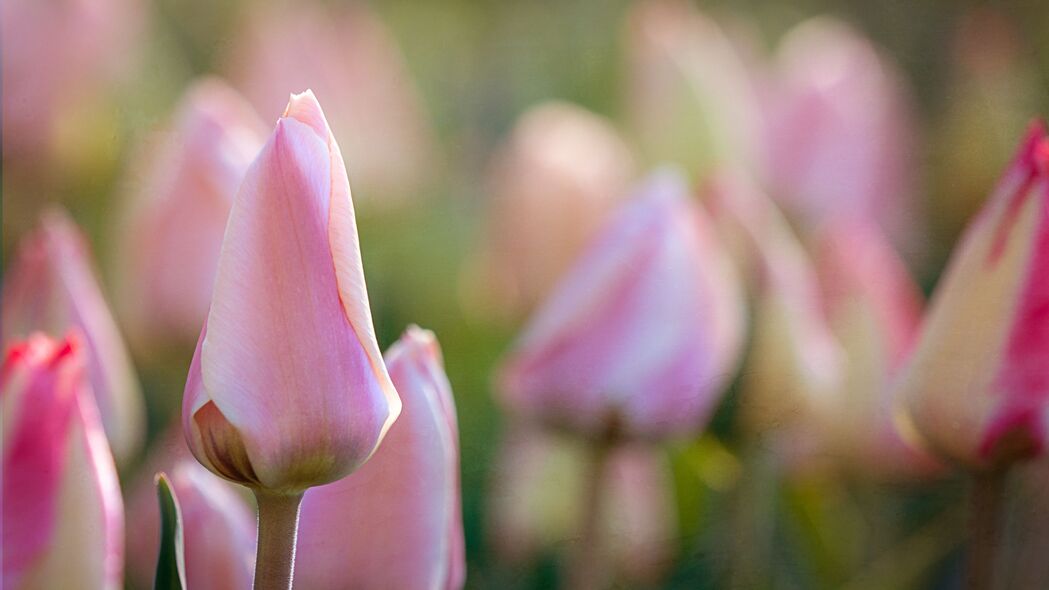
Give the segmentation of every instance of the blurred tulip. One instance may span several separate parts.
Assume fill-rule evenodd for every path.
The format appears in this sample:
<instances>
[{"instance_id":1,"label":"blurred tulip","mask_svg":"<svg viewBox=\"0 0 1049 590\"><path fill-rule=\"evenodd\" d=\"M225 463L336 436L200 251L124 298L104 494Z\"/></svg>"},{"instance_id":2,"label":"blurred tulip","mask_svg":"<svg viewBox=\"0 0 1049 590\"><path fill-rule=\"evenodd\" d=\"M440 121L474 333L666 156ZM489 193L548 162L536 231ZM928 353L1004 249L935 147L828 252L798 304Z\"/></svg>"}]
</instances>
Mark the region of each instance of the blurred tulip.
<instances>
[{"instance_id":1,"label":"blurred tulip","mask_svg":"<svg viewBox=\"0 0 1049 590\"><path fill-rule=\"evenodd\" d=\"M458 429L452 392L444 372L439 345L432 333L412 326L387 353L385 358L392 378L403 400L403 412L371 459L355 473L339 481L307 491L302 504L298 545L298 572L294 581L297 589L353 588L460 589L466 579L460 493Z\"/></svg>"},{"instance_id":2,"label":"blurred tulip","mask_svg":"<svg viewBox=\"0 0 1049 590\"><path fill-rule=\"evenodd\" d=\"M639 198L621 208L539 310L506 361L501 376L501 390L507 406L527 419L573 430L597 439L610 435L658 439L695 433L706 423L736 365L743 325L742 304L733 270L703 212L691 202L684 181L672 172L656 173L638 190Z\"/></svg>"},{"instance_id":3,"label":"blurred tulip","mask_svg":"<svg viewBox=\"0 0 1049 590\"><path fill-rule=\"evenodd\" d=\"M252 587L256 536L256 520L245 501L226 482L207 471L189 455L188 449L183 448L164 464L162 471L168 474L180 507L187 587L196 590L246 589ZM133 490L128 503L127 570L129 581L139 588L153 587L160 541L160 514L153 477L158 472L150 468Z\"/></svg>"},{"instance_id":4,"label":"blurred tulip","mask_svg":"<svg viewBox=\"0 0 1049 590\"><path fill-rule=\"evenodd\" d=\"M932 449L972 470L991 469L1044 452L1046 438L1049 371L1049 331L1044 317L1049 306L1049 175L1049 141L1043 123L1033 124L1014 160L982 210L957 245L929 307L915 352L901 380L899 395L906 413L905 424L926 440Z\"/></svg>"},{"instance_id":5,"label":"blurred tulip","mask_svg":"<svg viewBox=\"0 0 1049 590\"><path fill-rule=\"evenodd\" d=\"M233 198L250 164L261 148L265 137L265 128L248 104L220 80L211 78L197 82L187 91L176 113L171 129L161 136L158 148L143 169L143 183L134 189L135 196L121 243L122 301L137 341L172 339L193 342L208 311L222 239Z\"/></svg>"},{"instance_id":6,"label":"blurred tulip","mask_svg":"<svg viewBox=\"0 0 1049 590\"><path fill-rule=\"evenodd\" d=\"M498 456L490 504L491 537L498 555L513 564L524 565L535 562L541 552L572 542L577 534L576 520L583 511L579 504L585 476L586 448L579 440L544 433L535 429L518 427L511 429ZM675 551L675 517L669 469L656 450L637 445L619 447L609 460L605 509L601 517L610 563L627 581L652 584L669 568Z\"/></svg>"},{"instance_id":7,"label":"blurred tulip","mask_svg":"<svg viewBox=\"0 0 1049 590\"><path fill-rule=\"evenodd\" d=\"M777 54L774 77L766 91L768 129L766 162L767 188L790 212L798 214L807 225L816 225L838 217L875 218L894 238L909 239L920 211L915 202L915 137L907 90L900 75L877 51L868 40L847 25L827 17L818 17L800 24L786 35Z\"/></svg>"},{"instance_id":8,"label":"blurred tulip","mask_svg":"<svg viewBox=\"0 0 1049 590\"><path fill-rule=\"evenodd\" d=\"M811 428L817 409L825 404L839 383L842 360L841 350L827 326L821 303L817 276L808 255L779 211L767 197L740 177L722 174L712 181L706 192L714 218L732 247L736 261L745 271L752 298L752 334L746 368L741 378L741 412L748 429L772 440L772 445L788 462L802 461L819 436Z\"/></svg>"},{"instance_id":9,"label":"blurred tulip","mask_svg":"<svg viewBox=\"0 0 1049 590\"><path fill-rule=\"evenodd\" d=\"M262 114L278 113L288 88L312 88L330 104L340 105L330 124L345 154L359 197L373 204L410 196L435 171L435 141L420 100L395 41L375 15L362 2L328 10L315 3L277 2L266 8L252 11L253 19L246 23L227 60L229 76Z\"/></svg>"},{"instance_id":10,"label":"blurred tulip","mask_svg":"<svg viewBox=\"0 0 1049 590\"><path fill-rule=\"evenodd\" d=\"M631 153L609 122L581 108L565 103L544 103L530 110L519 119L509 140L495 160L491 180L492 196L489 208L485 242L471 290L486 289L487 304L510 316L530 311L553 286L615 207L626 197L634 166Z\"/></svg>"},{"instance_id":11,"label":"blurred tulip","mask_svg":"<svg viewBox=\"0 0 1049 590\"><path fill-rule=\"evenodd\" d=\"M3 410L2 551L2 586L8 590L70 588L117 590L122 585L123 513L117 475L85 376L83 349L76 335L58 342L36 333L26 341L14 343L6 353L0 375L0 400Z\"/></svg>"},{"instance_id":12,"label":"blurred tulip","mask_svg":"<svg viewBox=\"0 0 1049 590\"><path fill-rule=\"evenodd\" d=\"M39 229L22 240L3 286L0 314L4 343L39 330L56 337L75 327L82 333L86 355L87 373L108 439L118 462L124 463L135 455L142 441L145 413L141 392L126 348L96 279L86 239L63 211L51 210L44 218Z\"/></svg>"},{"instance_id":13,"label":"blurred tulip","mask_svg":"<svg viewBox=\"0 0 1049 590\"><path fill-rule=\"evenodd\" d=\"M762 124L757 92L741 53L716 23L699 12L689 3L678 0L650 0L639 3L629 14L626 40L628 77L627 98L629 119L649 162L676 162L701 179L716 168L741 165L750 169L756 164Z\"/></svg>"},{"instance_id":14,"label":"blurred tulip","mask_svg":"<svg viewBox=\"0 0 1049 590\"><path fill-rule=\"evenodd\" d=\"M357 468L370 456L401 409L377 345L365 285L349 185L341 154L313 93L294 94L271 137L251 167L234 200L221 251L211 307L189 371L183 405L183 428L193 455L212 472L254 489L291 494L339 479Z\"/></svg>"},{"instance_id":15,"label":"blurred tulip","mask_svg":"<svg viewBox=\"0 0 1049 590\"><path fill-rule=\"evenodd\" d=\"M835 454L845 468L863 476L922 476L936 473L939 466L930 456L906 443L900 436L895 426L891 382L911 351L921 317L922 295L906 268L880 229L870 223L844 223L827 228L817 240L817 259L829 324L843 348L845 368L837 394L830 397L825 408L825 429L829 435L829 452Z\"/></svg>"},{"instance_id":16,"label":"blurred tulip","mask_svg":"<svg viewBox=\"0 0 1049 590\"><path fill-rule=\"evenodd\" d=\"M34 155L51 148L56 138L56 124L66 111L82 110L84 101L115 73L119 66L126 65L130 43L134 38L142 15L141 3L135 0L73 0L58 2L41 2L37 0L5 0L0 5L0 36L2 40L3 130L3 152L5 157Z\"/></svg>"}]
</instances>

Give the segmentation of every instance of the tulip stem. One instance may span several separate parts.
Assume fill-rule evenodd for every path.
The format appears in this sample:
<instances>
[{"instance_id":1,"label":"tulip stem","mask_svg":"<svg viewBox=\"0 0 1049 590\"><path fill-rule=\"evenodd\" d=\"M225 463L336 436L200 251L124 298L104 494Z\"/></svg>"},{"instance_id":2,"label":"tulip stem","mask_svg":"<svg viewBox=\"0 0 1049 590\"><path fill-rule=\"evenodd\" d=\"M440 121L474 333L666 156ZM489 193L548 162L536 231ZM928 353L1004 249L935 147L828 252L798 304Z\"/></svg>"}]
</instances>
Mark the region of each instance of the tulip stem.
<instances>
[{"instance_id":1,"label":"tulip stem","mask_svg":"<svg viewBox=\"0 0 1049 590\"><path fill-rule=\"evenodd\" d=\"M258 533L254 585L254 590L290 590L292 586L299 514L299 510L303 494L284 495L271 493L256 489L254 492L258 507Z\"/></svg>"},{"instance_id":2,"label":"tulip stem","mask_svg":"<svg viewBox=\"0 0 1049 590\"><path fill-rule=\"evenodd\" d=\"M995 584L996 564L1001 537L1001 527L1006 477L1006 469L997 469L992 472L974 474L970 491L969 529L966 568L966 590L991 590Z\"/></svg>"},{"instance_id":3,"label":"tulip stem","mask_svg":"<svg viewBox=\"0 0 1049 590\"><path fill-rule=\"evenodd\" d=\"M605 485L609 455L612 449L612 443L606 440L592 441L589 447L589 467L583 482L580 526L574 556L570 564L567 579L567 587L578 590L598 590L606 585L606 577L602 543L601 517L604 511Z\"/></svg>"}]
</instances>

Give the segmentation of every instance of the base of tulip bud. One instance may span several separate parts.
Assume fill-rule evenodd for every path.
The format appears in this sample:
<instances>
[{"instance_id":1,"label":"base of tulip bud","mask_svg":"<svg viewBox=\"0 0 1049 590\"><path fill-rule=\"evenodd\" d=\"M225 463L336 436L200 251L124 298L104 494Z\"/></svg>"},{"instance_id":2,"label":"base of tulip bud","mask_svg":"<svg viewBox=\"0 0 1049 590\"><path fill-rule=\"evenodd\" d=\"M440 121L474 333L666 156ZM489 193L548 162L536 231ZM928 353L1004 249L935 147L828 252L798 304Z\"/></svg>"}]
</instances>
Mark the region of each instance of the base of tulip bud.
<instances>
[{"instance_id":1,"label":"base of tulip bud","mask_svg":"<svg viewBox=\"0 0 1049 590\"><path fill-rule=\"evenodd\" d=\"M299 514L303 493L287 495L257 490L253 490L258 505L258 536L254 583L254 590L290 590L292 586Z\"/></svg>"},{"instance_id":2,"label":"base of tulip bud","mask_svg":"<svg viewBox=\"0 0 1049 590\"><path fill-rule=\"evenodd\" d=\"M607 565L604 559L604 548L601 542L603 533L601 526L604 509L605 491L609 459L616 443L609 439L589 441L589 463L587 476L583 482L580 525L579 532L567 571L565 587L574 590L598 590L608 585Z\"/></svg>"},{"instance_id":3,"label":"base of tulip bud","mask_svg":"<svg viewBox=\"0 0 1049 590\"><path fill-rule=\"evenodd\" d=\"M1007 475L1007 467L973 475L969 495L969 526L966 556L965 589L970 590L993 590L996 586L995 579L1001 541L1003 513Z\"/></svg>"}]
</instances>

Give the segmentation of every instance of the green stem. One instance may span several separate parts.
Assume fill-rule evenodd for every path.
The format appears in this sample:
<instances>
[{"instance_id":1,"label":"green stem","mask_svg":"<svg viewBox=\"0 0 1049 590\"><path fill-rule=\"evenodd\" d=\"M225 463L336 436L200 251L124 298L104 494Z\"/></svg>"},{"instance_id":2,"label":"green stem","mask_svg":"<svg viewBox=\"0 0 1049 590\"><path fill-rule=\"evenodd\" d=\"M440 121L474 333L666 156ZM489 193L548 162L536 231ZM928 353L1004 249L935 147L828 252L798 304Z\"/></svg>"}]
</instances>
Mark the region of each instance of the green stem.
<instances>
[{"instance_id":1,"label":"green stem","mask_svg":"<svg viewBox=\"0 0 1049 590\"><path fill-rule=\"evenodd\" d=\"M974 475L970 492L969 532L966 567L966 590L992 590L995 586L996 565L1001 538L1001 529L1006 473L1006 469L1000 469Z\"/></svg>"},{"instance_id":2,"label":"green stem","mask_svg":"<svg viewBox=\"0 0 1049 590\"><path fill-rule=\"evenodd\" d=\"M591 442L590 450L590 463L588 473L583 483L582 512L578 539L574 557L570 564L567 579L567 587L578 590L597 590L606 586L608 578L603 554L601 522L604 511L605 495L604 491L609 456L613 444L603 440Z\"/></svg>"},{"instance_id":3,"label":"green stem","mask_svg":"<svg viewBox=\"0 0 1049 590\"><path fill-rule=\"evenodd\" d=\"M302 493L290 495L273 494L260 490L254 490L258 508L258 537L254 584L254 590L288 590L292 589L299 510L302 498Z\"/></svg>"}]
</instances>

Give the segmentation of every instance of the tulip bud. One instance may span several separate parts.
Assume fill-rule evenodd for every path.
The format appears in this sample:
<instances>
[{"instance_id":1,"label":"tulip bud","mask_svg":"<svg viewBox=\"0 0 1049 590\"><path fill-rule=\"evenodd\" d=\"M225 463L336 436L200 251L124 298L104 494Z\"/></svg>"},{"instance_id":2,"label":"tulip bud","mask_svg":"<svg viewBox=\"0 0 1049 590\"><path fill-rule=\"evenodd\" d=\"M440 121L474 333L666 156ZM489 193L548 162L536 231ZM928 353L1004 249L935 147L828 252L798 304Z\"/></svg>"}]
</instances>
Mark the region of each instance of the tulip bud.
<instances>
[{"instance_id":1,"label":"tulip bud","mask_svg":"<svg viewBox=\"0 0 1049 590\"><path fill-rule=\"evenodd\" d=\"M846 25L824 16L802 23L786 35L778 52L775 76L768 89L767 112L768 129L766 161L767 186L773 196L810 226L836 218L875 218L892 236L903 237L912 230L919 212L909 203L914 191L913 152L916 144L906 88L900 74L879 54L869 41Z\"/></svg>"},{"instance_id":2,"label":"tulip bud","mask_svg":"<svg viewBox=\"0 0 1049 590\"><path fill-rule=\"evenodd\" d=\"M194 341L208 312L222 239L233 198L250 164L258 153L265 138L264 126L244 99L218 79L206 79L194 84L186 93L174 119L173 128L162 136L158 148L149 160L144 183L136 189L121 249L123 300L136 340L145 341L174 337L184 342Z\"/></svg>"},{"instance_id":3,"label":"tulip bud","mask_svg":"<svg viewBox=\"0 0 1049 590\"><path fill-rule=\"evenodd\" d=\"M926 440L933 450L973 470L1002 467L1013 461L1044 452L1049 374L1049 337L1044 316L1049 302L1049 213L1049 141L1043 124L1035 123L1021 145L1020 151L977 218L971 223L953 254L929 306L917 347L900 383L899 395L906 413L904 424Z\"/></svg>"},{"instance_id":4,"label":"tulip bud","mask_svg":"<svg viewBox=\"0 0 1049 590\"><path fill-rule=\"evenodd\" d=\"M245 501L232 489L230 484L210 473L189 456L188 450L181 451L166 459L163 471L168 474L180 508L187 588L195 590L249 588L252 584L255 555L256 529L255 518ZM146 588L152 585L156 570L160 536L160 517L154 485L149 485L156 471L150 469L135 488L128 505L127 564L128 578L138 587Z\"/></svg>"},{"instance_id":5,"label":"tulip bud","mask_svg":"<svg viewBox=\"0 0 1049 590\"><path fill-rule=\"evenodd\" d=\"M837 455L842 465L863 475L898 476L930 475L939 470L936 462L921 450L906 443L895 428L891 382L911 351L921 317L922 297L918 287L880 229L871 223L845 223L827 228L818 239L816 248L828 322L843 349L845 362L842 380L835 395L830 396L822 409L829 452Z\"/></svg>"},{"instance_id":6,"label":"tulip bud","mask_svg":"<svg viewBox=\"0 0 1049 590\"><path fill-rule=\"evenodd\" d=\"M629 119L649 162L676 162L701 179L717 167L728 165L754 166L761 129L758 98L743 56L718 25L686 2L678 0L639 2L629 15L626 40L629 78L627 92Z\"/></svg>"},{"instance_id":7,"label":"tulip bud","mask_svg":"<svg viewBox=\"0 0 1049 590\"><path fill-rule=\"evenodd\" d=\"M344 477L369 458L401 408L377 345L365 285L349 185L341 154L312 91L293 96L276 129L251 167L234 201L220 254L211 306L189 371L183 403L183 428L192 454L212 472L255 489L291 494Z\"/></svg>"},{"instance_id":8,"label":"tulip bud","mask_svg":"<svg viewBox=\"0 0 1049 590\"><path fill-rule=\"evenodd\" d=\"M257 9L234 43L226 61L228 75L261 113L277 112L287 88L312 87L331 104L340 105L331 120L332 129L347 157L348 166L360 197L371 203L381 203L411 196L435 172L436 144L421 101L396 43L379 19L362 2L329 9L310 3L273 3L269 9Z\"/></svg>"},{"instance_id":9,"label":"tulip bud","mask_svg":"<svg viewBox=\"0 0 1049 590\"><path fill-rule=\"evenodd\" d=\"M576 438L559 436L520 426L511 428L498 456L490 504L491 536L496 554L513 565L527 565L537 561L541 553L571 542L577 533L576 522L583 511L580 501L586 471L587 449ZM668 569L674 553L675 516L669 468L657 451L641 445L624 445L616 448L610 455L604 496L608 499L601 517L602 543L608 548L609 562L628 581L652 585Z\"/></svg>"},{"instance_id":10,"label":"tulip bud","mask_svg":"<svg viewBox=\"0 0 1049 590\"><path fill-rule=\"evenodd\" d=\"M107 306L93 270L87 241L69 218L62 211L51 211L44 218L38 230L22 240L3 286L1 306L3 340L7 342L39 330L56 337L75 327L82 333L88 377L109 443L118 461L124 463L136 453L142 439L145 416L143 400L130 358L115 322Z\"/></svg>"},{"instance_id":11,"label":"tulip bud","mask_svg":"<svg viewBox=\"0 0 1049 590\"><path fill-rule=\"evenodd\" d=\"M566 103L547 103L532 109L522 116L494 164L486 241L473 288L489 290L485 294L500 311L512 315L529 311L538 303L575 259L588 241L626 195L633 168L632 154L609 122L583 109Z\"/></svg>"},{"instance_id":12,"label":"tulip bud","mask_svg":"<svg viewBox=\"0 0 1049 590\"><path fill-rule=\"evenodd\" d=\"M735 366L744 318L734 272L702 210L690 201L685 183L675 173L665 172L653 176L638 192L640 196L620 209L541 307L507 359L501 377L503 399L510 408L527 419L573 430L597 438L611 436L658 438L695 433L704 426Z\"/></svg>"},{"instance_id":13,"label":"tulip bud","mask_svg":"<svg viewBox=\"0 0 1049 590\"><path fill-rule=\"evenodd\" d=\"M302 504L298 542L296 588L317 589L340 587L368 588L461 588L465 578L464 545L460 499L458 430L452 393L444 371L438 343L432 333L412 326L387 352L386 360L391 376L402 398L403 411L374 455L361 469L342 480L306 491Z\"/></svg>"},{"instance_id":14,"label":"tulip bud","mask_svg":"<svg viewBox=\"0 0 1049 590\"><path fill-rule=\"evenodd\" d=\"M122 569L123 511L116 471L85 376L83 349L75 335L58 342L36 333L26 341L14 343L7 351L0 374L0 403L3 409L2 554L2 587L10 589L80 588L114 590L121 587Z\"/></svg>"},{"instance_id":15,"label":"tulip bud","mask_svg":"<svg viewBox=\"0 0 1049 590\"><path fill-rule=\"evenodd\" d=\"M810 427L816 411L835 390L839 382L842 359L841 350L827 326L822 307L817 276L808 255L775 205L764 195L740 177L721 175L710 185L707 195L719 226L735 249L737 262L745 269L752 296L752 335L746 368L741 379L741 415L748 429L772 439L774 449L790 463L803 459L817 439Z\"/></svg>"}]
</instances>

